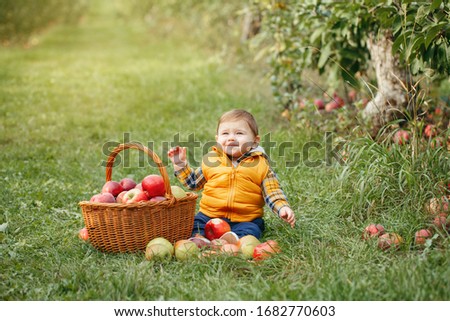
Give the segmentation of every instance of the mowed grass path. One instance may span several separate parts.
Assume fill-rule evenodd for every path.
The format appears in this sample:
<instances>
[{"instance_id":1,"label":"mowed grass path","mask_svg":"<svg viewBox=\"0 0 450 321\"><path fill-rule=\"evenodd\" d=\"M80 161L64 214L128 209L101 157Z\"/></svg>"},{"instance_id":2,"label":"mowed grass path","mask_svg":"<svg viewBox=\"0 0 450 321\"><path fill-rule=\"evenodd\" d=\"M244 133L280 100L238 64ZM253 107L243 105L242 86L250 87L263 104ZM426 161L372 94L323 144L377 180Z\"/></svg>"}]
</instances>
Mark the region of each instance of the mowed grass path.
<instances>
[{"instance_id":1,"label":"mowed grass path","mask_svg":"<svg viewBox=\"0 0 450 321\"><path fill-rule=\"evenodd\" d=\"M179 134L184 141L193 133L202 147L213 139L218 115L231 108L245 108L253 112L260 122L262 134L271 133L271 139L279 144L284 141L292 142L294 150L299 150L310 134L288 129L278 121L267 86L260 76L222 62L218 53L200 47L187 31L162 32L116 18L112 12L102 15L91 13L79 27L56 27L40 38L40 45L30 49L0 48L0 110L1 146L0 163L1 225L0 296L2 300L449 300L448 253L440 251L425 253L405 250L398 253L382 253L372 244L360 241L360 224L342 219L340 212L344 207L333 194L335 167L309 168L303 165L287 169L283 165L293 154L272 155L278 165L276 169L298 218L298 225L294 231L267 212L267 231L263 239L277 239L284 253L257 265L235 257L216 257L188 262L173 261L162 263L145 261L143 254L107 254L99 252L77 238L77 232L83 225L79 201L88 199L101 188L105 178L101 162L106 159L108 142L121 142L125 139L154 144L155 151L164 158L167 145ZM129 152L130 164L114 168L113 178L131 176L138 180L156 169L150 165L140 166L137 154ZM196 148L193 157L198 160L204 149ZM168 167L172 182L177 185L172 168Z\"/></svg>"}]
</instances>

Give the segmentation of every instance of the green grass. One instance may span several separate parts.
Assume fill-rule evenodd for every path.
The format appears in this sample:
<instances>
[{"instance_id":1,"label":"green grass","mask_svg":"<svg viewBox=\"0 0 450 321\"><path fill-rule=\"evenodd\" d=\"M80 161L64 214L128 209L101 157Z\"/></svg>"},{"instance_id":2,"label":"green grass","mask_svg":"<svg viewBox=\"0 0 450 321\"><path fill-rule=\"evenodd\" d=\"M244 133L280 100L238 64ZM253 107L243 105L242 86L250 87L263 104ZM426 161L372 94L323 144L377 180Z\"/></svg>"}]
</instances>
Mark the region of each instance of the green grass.
<instances>
[{"instance_id":1,"label":"green grass","mask_svg":"<svg viewBox=\"0 0 450 321\"><path fill-rule=\"evenodd\" d=\"M187 31L176 30L169 36L140 24L93 13L79 26L59 26L41 36L40 45L27 50L12 48L0 48L0 145L0 193L3 199L0 211L0 224L7 224L6 230L0 233L0 299L5 300L450 300L449 242L445 234L439 234L427 248L419 250L411 246L411 233L425 222L418 212L419 204L431 195L426 189L436 182L409 181L403 195L397 195L395 175L377 188L373 183L377 177L389 177L393 156L397 165L416 177L431 172L429 168L413 167L398 155L392 155L368 143L353 148L361 153L346 165L308 167L301 163L294 169L283 165L308 141L314 139L321 142L323 134L294 128L281 121L271 99L267 83L261 76L234 65L225 65L215 52L198 45ZM222 112L235 107L246 108L255 114L263 133L270 132L277 143L291 141L293 145L283 157L276 148L272 155L277 164L276 170L297 215L298 225L294 230L267 212L267 230L263 239L277 239L284 252L257 265L235 257L216 257L188 262L173 261L162 263L146 261L143 254L104 254L78 239L77 232L84 225L78 202L87 199L101 188L105 178L101 162L107 159L102 147L108 141L122 142L125 134L142 143L154 142L156 152L162 157L167 149L161 142L172 142L178 132L184 141L192 132L203 145L213 139L217 119ZM362 228L376 219L389 230L399 231L405 238L405 245L397 252L381 252L373 242L360 240ZM135 154L131 153L130 167L114 167L113 178L129 176L139 179L156 169L150 166L140 167ZM437 162L433 178L442 178L448 169L447 156L429 154L420 160L422 165L432 160L444 160L444 165ZM376 152L381 164L373 169L366 166ZM373 201L388 203L371 211L366 204ZM365 192L358 190L365 179L372 184ZM168 167L171 183L176 184L172 168ZM320 149L311 156L323 157ZM200 157L202 150L196 149L196 157Z\"/></svg>"}]
</instances>

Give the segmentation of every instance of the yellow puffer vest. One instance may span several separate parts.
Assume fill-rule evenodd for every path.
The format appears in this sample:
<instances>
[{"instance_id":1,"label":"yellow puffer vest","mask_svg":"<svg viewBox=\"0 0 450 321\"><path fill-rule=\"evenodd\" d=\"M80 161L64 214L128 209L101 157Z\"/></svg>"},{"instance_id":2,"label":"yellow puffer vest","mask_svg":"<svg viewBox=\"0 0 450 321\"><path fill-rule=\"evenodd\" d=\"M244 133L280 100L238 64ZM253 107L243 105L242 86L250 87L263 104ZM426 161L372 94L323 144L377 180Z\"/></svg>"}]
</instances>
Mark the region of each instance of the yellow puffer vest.
<instances>
[{"instance_id":1,"label":"yellow puffer vest","mask_svg":"<svg viewBox=\"0 0 450 321\"><path fill-rule=\"evenodd\" d=\"M262 152L257 151L252 153L247 157L241 160L235 168L228 156L213 146L213 150L204 156L202 166L202 171L207 182L204 186L202 196L200 203L200 211L211 218L218 217L227 218L234 222L247 222L263 216L263 208L265 204L262 194L261 185L269 170L269 166L268 161Z\"/></svg>"}]
</instances>

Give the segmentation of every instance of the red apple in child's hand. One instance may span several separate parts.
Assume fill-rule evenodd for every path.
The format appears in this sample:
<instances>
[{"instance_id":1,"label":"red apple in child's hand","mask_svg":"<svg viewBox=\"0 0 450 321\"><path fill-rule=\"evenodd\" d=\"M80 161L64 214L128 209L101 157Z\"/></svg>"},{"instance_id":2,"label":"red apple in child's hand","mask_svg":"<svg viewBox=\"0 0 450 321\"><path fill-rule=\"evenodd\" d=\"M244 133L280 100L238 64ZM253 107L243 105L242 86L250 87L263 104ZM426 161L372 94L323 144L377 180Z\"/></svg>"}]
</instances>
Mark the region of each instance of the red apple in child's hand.
<instances>
[{"instance_id":1,"label":"red apple in child's hand","mask_svg":"<svg viewBox=\"0 0 450 321\"><path fill-rule=\"evenodd\" d=\"M121 193L124 190L122 186L119 182L113 181L108 181L103 185L102 192L105 193L107 192L112 194L115 197Z\"/></svg>"},{"instance_id":2,"label":"red apple in child's hand","mask_svg":"<svg viewBox=\"0 0 450 321\"><path fill-rule=\"evenodd\" d=\"M383 226L380 224L369 224L364 230L362 235L362 239L366 240L373 237L377 237L383 234L384 234L385 230Z\"/></svg>"},{"instance_id":3,"label":"red apple in child's hand","mask_svg":"<svg viewBox=\"0 0 450 321\"><path fill-rule=\"evenodd\" d=\"M80 230L78 234L79 238L85 241L87 241L89 238L88 232L86 227L85 227L81 229Z\"/></svg>"},{"instance_id":4,"label":"red apple in child's hand","mask_svg":"<svg viewBox=\"0 0 450 321\"><path fill-rule=\"evenodd\" d=\"M143 190L147 192L149 197L160 196L164 196L166 192L163 178L161 176L152 174L145 177L142 181L142 186Z\"/></svg>"},{"instance_id":5,"label":"red apple in child's hand","mask_svg":"<svg viewBox=\"0 0 450 321\"><path fill-rule=\"evenodd\" d=\"M231 231L230 225L225 221L219 218L214 218L210 220L205 224L204 232L205 230L205 236L210 240L218 239L219 238L225 233Z\"/></svg>"},{"instance_id":6,"label":"red apple in child's hand","mask_svg":"<svg viewBox=\"0 0 450 321\"><path fill-rule=\"evenodd\" d=\"M97 194L91 197L90 202L99 203L115 203L116 201L114 197L111 193L106 193L108 192L104 193Z\"/></svg>"},{"instance_id":7,"label":"red apple in child's hand","mask_svg":"<svg viewBox=\"0 0 450 321\"><path fill-rule=\"evenodd\" d=\"M278 244L275 240L269 240L265 242L258 245L254 247L253 256L254 260L258 260L257 261L266 259L277 253L281 253L281 249Z\"/></svg>"},{"instance_id":8,"label":"red apple in child's hand","mask_svg":"<svg viewBox=\"0 0 450 321\"><path fill-rule=\"evenodd\" d=\"M136 183L133 179L129 178L123 178L119 183L122 187L124 191L127 191L132 189L136 187Z\"/></svg>"},{"instance_id":9,"label":"red apple in child's hand","mask_svg":"<svg viewBox=\"0 0 450 321\"><path fill-rule=\"evenodd\" d=\"M136 203L149 200L147 193L138 189L134 189L127 191L125 195L123 197L123 201L121 202L128 204L132 203Z\"/></svg>"}]
</instances>

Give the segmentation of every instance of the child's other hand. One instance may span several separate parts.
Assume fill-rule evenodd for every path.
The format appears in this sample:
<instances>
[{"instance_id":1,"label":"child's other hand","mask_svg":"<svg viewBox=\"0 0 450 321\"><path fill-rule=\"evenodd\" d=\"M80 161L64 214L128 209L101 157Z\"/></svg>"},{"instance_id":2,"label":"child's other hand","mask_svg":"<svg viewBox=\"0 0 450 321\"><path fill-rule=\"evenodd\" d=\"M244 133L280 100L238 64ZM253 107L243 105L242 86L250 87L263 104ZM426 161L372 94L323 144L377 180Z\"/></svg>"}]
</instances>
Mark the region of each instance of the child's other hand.
<instances>
[{"instance_id":1,"label":"child's other hand","mask_svg":"<svg viewBox=\"0 0 450 321\"><path fill-rule=\"evenodd\" d=\"M291 208L287 206L285 206L281 208L279 212L279 217L286 222L291 225L292 228L294 228L296 220L295 217L295 215Z\"/></svg>"},{"instance_id":2,"label":"child's other hand","mask_svg":"<svg viewBox=\"0 0 450 321\"><path fill-rule=\"evenodd\" d=\"M176 146L176 147L171 148L168 152L168 156L174 166L174 169L177 170L184 168L187 164L186 157L187 152L185 147Z\"/></svg>"}]
</instances>

